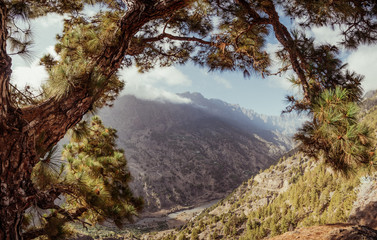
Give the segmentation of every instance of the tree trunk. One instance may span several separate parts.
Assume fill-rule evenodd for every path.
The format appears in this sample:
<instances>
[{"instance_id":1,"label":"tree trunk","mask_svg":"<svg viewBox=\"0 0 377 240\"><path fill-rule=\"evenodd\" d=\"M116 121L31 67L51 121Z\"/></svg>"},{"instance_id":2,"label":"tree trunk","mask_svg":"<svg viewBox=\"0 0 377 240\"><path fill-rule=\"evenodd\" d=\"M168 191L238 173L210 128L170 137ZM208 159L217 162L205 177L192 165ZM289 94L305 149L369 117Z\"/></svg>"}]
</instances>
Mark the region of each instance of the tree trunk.
<instances>
[{"instance_id":1,"label":"tree trunk","mask_svg":"<svg viewBox=\"0 0 377 240\"><path fill-rule=\"evenodd\" d=\"M0 139L0 158L1 162L0 177L0 239L5 240L17 240L22 239L21 228L24 212L31 204L32 196L34 195L32 183L30 178L33 166L33 162L36 163L37 159L34 146L34 139L26 134L16 130L9 132L1 131L2 135ZM32 161L24 161L27 159Z\"/></svg>"}]
</instances>

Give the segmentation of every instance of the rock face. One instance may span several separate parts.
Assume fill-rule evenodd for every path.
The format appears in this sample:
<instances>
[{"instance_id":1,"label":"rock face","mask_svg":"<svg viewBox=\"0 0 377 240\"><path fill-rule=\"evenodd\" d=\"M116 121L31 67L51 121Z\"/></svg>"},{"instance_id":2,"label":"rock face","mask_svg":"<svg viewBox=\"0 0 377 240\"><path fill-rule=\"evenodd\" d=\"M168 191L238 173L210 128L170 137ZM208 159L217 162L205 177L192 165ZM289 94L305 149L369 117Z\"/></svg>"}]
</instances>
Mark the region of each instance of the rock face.
<instances>
[{"instance_id":1,"label":"rock face","mask_svg":"<svg viewBox=\"0 0 377 240\"><path fill-rule=\"evenodd\" d=\"M361 178L360 185L358 188L358 193L356 201L355 201L352 209L350 215L348 222L350 223L357 224L365 225L373 229L377 229L377 173L375 173L371 176L365 176Z\"/></svg>"},{"instance_id":2,"label":"rock face","mask_svg":"<svg viewBox=\"0 0 377 240\"><path fill-rule=\"evenodd\" d=\"M349 224L328 224L330 225L317 226L305 228L297 229L294 231L285 233L285 234L271 238L269 240L290 240L294 239L307 240L356 240L360 239L367 240L373 240L377 239L377 231L368 227L364 226Z\"/></svg>"},{"instance_id":3,"label":"rock face","mask_svg":"<svg viewBox=\"0 0 377 240\"><path fill-rule=\"evenodd\" d=\"M267 123L263 125L261 120L255 121L249 115L245 115L239 107L216 100L209 100L198 94L190 94L186 93L181 96L191 99L191 104L177 104L166 102L157 102L140 100L132 96L123 96L116 101L113 108L105 108L99 113L105 124L118 130L119 141L118 146L124 149L130 170L134 178L132 186L136 194L144 197L147 211L152 212L182 207L221 198L260 170L272 165L280 155L294 145L288 136L278 133L278 129L284 127Z\"/></svg>"}]
</instances>

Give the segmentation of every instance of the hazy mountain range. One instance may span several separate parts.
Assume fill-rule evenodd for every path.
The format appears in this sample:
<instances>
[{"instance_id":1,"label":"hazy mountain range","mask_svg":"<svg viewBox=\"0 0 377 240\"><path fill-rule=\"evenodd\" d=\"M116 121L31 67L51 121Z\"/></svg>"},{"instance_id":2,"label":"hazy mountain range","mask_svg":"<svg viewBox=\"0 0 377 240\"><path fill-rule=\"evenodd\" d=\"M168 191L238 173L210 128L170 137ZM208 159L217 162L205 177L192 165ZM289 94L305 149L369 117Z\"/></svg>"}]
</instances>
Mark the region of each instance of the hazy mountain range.
<instances>
[{"instance_id":1,"label":"hazy mountain range","mask_svg":"<svg viewBox=\"0 0 377 240\"><path fill-rule=\"evenodd\" d=\"M99 114L106 125L118 130L118 145L125 150L129 168L134 178L132 185L136 194L144 197L146 204L146 211L153 212L201 203L213 199L221 198L260 170L265 168L276 162L277 157L293 147L293 143L288 135L303 121L296 116L274 117L261 115L249 110L218 100L204 98L200 93L184 93L179 95L191 100L189 104L178 104L161 101L151 101L141 100L129 95L123 96L117 99L112 108L102 109Z\"/></svg>"}]
</instances>

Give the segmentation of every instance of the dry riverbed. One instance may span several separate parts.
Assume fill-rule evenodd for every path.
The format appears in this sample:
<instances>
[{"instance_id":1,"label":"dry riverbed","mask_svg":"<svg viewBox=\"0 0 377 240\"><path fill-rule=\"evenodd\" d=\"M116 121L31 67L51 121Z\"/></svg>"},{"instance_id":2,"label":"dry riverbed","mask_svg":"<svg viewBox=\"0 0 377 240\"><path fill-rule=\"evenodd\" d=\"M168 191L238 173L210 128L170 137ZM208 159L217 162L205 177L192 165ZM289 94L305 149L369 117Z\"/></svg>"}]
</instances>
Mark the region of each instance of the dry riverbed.
<instances>
[{"instance_id":1,"label":"dry riverbed","mask_svg":"<svg viewBox=\"0 0 377 240\"><path fill-rule=\"evenodd\" d=\"M169 229L179 227L183 225L191 219L207 208L217 203L219 199L213 200L209 202L203 203L197 206L186 207L183 209L177 211L173 211L169 213L159 213L145 217L136 222L133 226L139 229L164 229L162 228Z\"/></svg>"}]
</instances>

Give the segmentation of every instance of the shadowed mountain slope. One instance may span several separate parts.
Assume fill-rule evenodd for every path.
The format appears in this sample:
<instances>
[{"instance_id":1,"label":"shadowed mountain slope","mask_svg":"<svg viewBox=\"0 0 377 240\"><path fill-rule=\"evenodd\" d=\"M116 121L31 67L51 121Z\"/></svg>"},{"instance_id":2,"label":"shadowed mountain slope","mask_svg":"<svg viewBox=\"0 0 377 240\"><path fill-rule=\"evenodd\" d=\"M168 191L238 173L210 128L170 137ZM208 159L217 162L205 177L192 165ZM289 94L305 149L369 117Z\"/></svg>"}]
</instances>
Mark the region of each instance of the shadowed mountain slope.
<instances>
[{"instance_id":1,"label":"shadowed mountain slope","mask_svg":"<svg viewBox=\"0 0 377 240\"><path fill-rule=\"evenodd\" d=\"M146 202L146 212L153 212L194 205L214 199L221 198L260 170L266 168L275 162L278 156L291 148L293 144L289 137L278 132L280 126L276 126L264 121L256 114L246 114L239 106L228 104L219 100L209 100L198 94L185 93L180 96L191 99L191 104L178 104L166 102L140 100L132 96L124 96L119 98L112 108L104 108L99 114L105 124L118 130L118 145L125 150L129 168L134 178L132 185L137 195L142 195Z\"/></svg>"}]
</instances>

